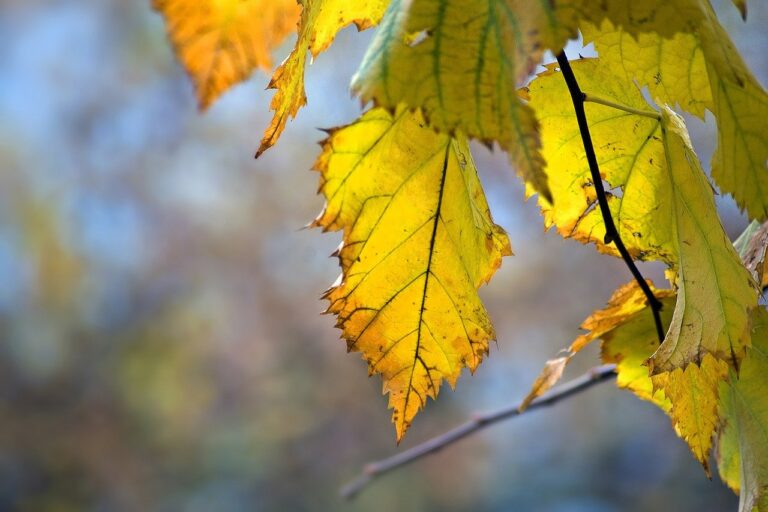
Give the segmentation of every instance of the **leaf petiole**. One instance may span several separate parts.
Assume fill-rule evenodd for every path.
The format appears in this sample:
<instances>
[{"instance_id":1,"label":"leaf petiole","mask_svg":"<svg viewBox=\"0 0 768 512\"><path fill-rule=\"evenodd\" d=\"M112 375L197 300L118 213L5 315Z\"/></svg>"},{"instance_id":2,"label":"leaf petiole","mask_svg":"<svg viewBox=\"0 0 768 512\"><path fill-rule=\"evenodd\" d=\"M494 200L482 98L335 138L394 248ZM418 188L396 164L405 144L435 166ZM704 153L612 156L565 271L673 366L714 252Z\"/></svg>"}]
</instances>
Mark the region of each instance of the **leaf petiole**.
<instances>
[{"instance_id":1,"label":"leaf petiole","mask_svg":"<svg viewBox=\"0 0 768 512\"><path fill-rule=\"evenodd\" d=\"M658 112L637 109L630 107L604 99L587 93L583 93L583 101L595 103L603 105L633 114L661 121L661 116Z\"/></svg>"}]
</instances>

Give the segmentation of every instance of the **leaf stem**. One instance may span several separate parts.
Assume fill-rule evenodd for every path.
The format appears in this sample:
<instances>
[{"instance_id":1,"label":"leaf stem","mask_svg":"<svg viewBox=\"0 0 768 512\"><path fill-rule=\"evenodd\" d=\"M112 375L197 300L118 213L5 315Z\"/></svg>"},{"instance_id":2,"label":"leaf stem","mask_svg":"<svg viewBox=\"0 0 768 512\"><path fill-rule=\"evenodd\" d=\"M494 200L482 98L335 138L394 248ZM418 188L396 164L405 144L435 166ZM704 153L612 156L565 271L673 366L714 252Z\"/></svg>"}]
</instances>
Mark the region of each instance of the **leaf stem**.
<instances>
[{"instance_id":1,"label":"leaf stem","mask_svg":"<svg viewBox=\"0 0 768 512\"><path fill-rule=\"evenodd\" d=\"M605 224L606 232L604 240L606 244L613 242L633 276L644 293L653 313L657 334L661 344L665 335L659 312L662 308L662 304L655 296L635 264L632 258L621 239L611 214L591 137L584 107L587 97L581 90L564 51L561 51L557 56L557 60L571 96L587 159L595 188L599 206Z\"/></svg>"},{"instance_id":2,"label":"leaf stem","mask_svg":"<svg viewBox=\"0 0 768 512\"><path fill-rule=\"evenodd\" d=\"M346 499L352 499L375 479L425 456L432 454L478 431L503 420L515 417L533 410L549 406L590 388L599 383L615 378L615 365L609 364L593 368L579 377L558 386L533 401L528 407L521 412L521 402L503 408L493 412L473 415L471 419L444 433L393 456L366 464L358 477L341 488L340 495Z\"/></svg>"},{"instance_id":3,"label":"leaf stem","mask_svg":"<svg viewBox=\"0 0 768 512\"><path fill-rule=\"evenodd\" d=\"M607 100L588 93L583 93L584 101L600 104L633 114L654 119L660 121L662 116L658 113L653 111L636 109L634 108Z\"/></svg>"}]
</instances>

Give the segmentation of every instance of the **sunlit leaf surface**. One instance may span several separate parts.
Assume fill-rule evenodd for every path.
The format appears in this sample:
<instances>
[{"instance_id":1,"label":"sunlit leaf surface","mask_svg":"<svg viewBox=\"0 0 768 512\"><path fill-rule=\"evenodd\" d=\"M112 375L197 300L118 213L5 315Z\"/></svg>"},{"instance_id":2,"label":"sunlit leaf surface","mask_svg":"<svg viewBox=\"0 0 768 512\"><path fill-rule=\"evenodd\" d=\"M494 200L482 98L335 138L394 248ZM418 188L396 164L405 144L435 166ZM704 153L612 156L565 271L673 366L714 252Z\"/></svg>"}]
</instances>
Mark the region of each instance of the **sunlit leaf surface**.
<instances>
[{"instance_id":1,"label":"sunlit leaf surface","mask_svg":"<svg viewBox=\"0 0 768 512\"><path fill-rule=\"evenodd\" d=\"M299 8L295 0L153 0L153 7L165 16L168 33L180 61L193 81L200 107L204 109L210 106L221 94L234 85L248 78L255 69L272 70L271 50L282 42L288 34L295 31L299 13Z\"/></svg>"},{"instance_id":2,"label":"sunlit leaf surface","mask_svg":"<svg viewBox=\"0 0 768 512\"><path fill-rule=\"evenodd\" d=\"M316 166L322 174L321 190L328 204L315 223L326 229L343 230L343 242L338 254L343 271L339 282L328 291L329 311L338 316L337 324L352 351L361 351L371 374L382 374L399 441L429 397L435 398L444 379L454 386L463 368L476 369L488 351L488 342L496 336L476 289L489 280L511 249L505 232L492 221L465 138L437 134L426 126L421 115L400 107L393 118L385 109L370 110L352 125L332 130Z\"/></svg>"}]
</instances>

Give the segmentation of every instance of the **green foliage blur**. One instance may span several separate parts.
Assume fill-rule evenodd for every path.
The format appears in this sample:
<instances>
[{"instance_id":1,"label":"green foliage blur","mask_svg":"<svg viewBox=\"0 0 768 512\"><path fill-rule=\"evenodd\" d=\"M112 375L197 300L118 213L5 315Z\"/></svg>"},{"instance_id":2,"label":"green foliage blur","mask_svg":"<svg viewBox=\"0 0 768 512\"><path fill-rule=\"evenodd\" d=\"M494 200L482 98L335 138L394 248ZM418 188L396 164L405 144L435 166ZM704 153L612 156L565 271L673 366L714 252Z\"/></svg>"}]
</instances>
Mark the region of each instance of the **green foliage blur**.
<instances>
[{"instance_id":1,"label":"green foliage blur","mask_svg":"<svg viewBox=\"0 0 768 512\"><path fill-rule=\"evenodd\" d=\"M160 17L142 0L2 0L0 8L0 272L0 511L247 511L389 510L684 511L734 510L738 499L716 479L710 482L659 411L608 384L554 408L520 417L379 481L352 504L340 501L336 490L367 461L397 450L379 379L367 379L364 362L346 352L318 298L339 272L331 253L340 238L303 228L322 207L311 166L323 134L315 129L351 122L360 107L347 93L347 84L370 36L346 29L335 46L308 69L309 104L275 147L257 161L251 157L269 117L265 73L231 91L203 116L196 111L191 86L172 56ZM509 231L516 252L483 293L500 338L476 376L464 376L456 393L448 390L419 417L400 449L407 448L462 421L472 410L496 408L519 399L544 362L579 334L578 323L630 278L621 262L542 230L540 217L501 156L477 147L477 160L495 219ZM746 26L728 1L717 5L744 55L765 85L768 68L759 51L767 46L768 3L752 0ZM712 124L692 121L691 129L705 162L711 152ZM745 225L731 201L719 201L732 235ZM591 351L568 370L573 376L598 361ZM662 284L661 268L647 264L642 270ZM291 40L277 53L284 58Z\"/></svg>"}]
</instances>

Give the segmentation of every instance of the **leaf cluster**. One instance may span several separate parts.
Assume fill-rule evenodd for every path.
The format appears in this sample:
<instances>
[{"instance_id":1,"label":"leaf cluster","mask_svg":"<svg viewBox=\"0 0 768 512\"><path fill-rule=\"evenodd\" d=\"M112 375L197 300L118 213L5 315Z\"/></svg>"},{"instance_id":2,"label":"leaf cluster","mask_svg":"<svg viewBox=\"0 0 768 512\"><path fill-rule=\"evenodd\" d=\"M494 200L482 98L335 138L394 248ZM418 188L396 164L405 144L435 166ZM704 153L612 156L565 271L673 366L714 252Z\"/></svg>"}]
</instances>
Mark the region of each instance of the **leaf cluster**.
<instances>
[{"instance_id":1,"label":"leaf cluster","mask_svg":"<svg viewBox=\"0 0 768 512\"><path fill-rule=\"evenodd\" d=\"M576 339L565 355L548 362L525 404L554 385L573 356L594 339L602 339L602 361L617 363L618 384L662 408L707 472L714 441L720 474L728 485L741 493L741 510L768 510L768 404L764 395L768 372L768 313L758 301L765 278L766 228L759 225L768 219L768 94L747 68L707 0L572 0L532 2L525 0L302 0L299 7L291 0L153 0L154 7L166 17L170 39L196 87L201 109L257 68L271 69L270 51L296 29L296 46L271 77L273 118L264 135L256 156L275 144L287 123L307 102L303 84L308 55L314 58L329 46L340 29L353 23L359 30L379 26L350 87L369 109L351 124L330 130L315 165L327 205L313 225L342 232L339 280L324 294L350 351L360 351L372 374L381 374L399 441L429 398L436 398L444 380L454 387L464 367L474 371L486 355L495 330L477 292L512 251L507 235L492 219L468 146L471 139L500 147L541 207L545 226L607 254L618 255L609 238L568 91L560 70L552 63L521 88L548 50L557 53L581 31L585 42L594 42L599 58L574 61L573 70L585 94L586 112L608 205L619 235L633 259L665 262L670 288L652 290L663 303L664 340L659 343L646 297L636 282L624 286L582 325L588 332ZM731 195L754 223L734 246L725 234L714 204L715 190L693 149L680 110L702 118L708 110L717 120L717 145L710 174L718 190ZM746 18L746 1L733 2Z\"/></svg>"}]
</instances>

